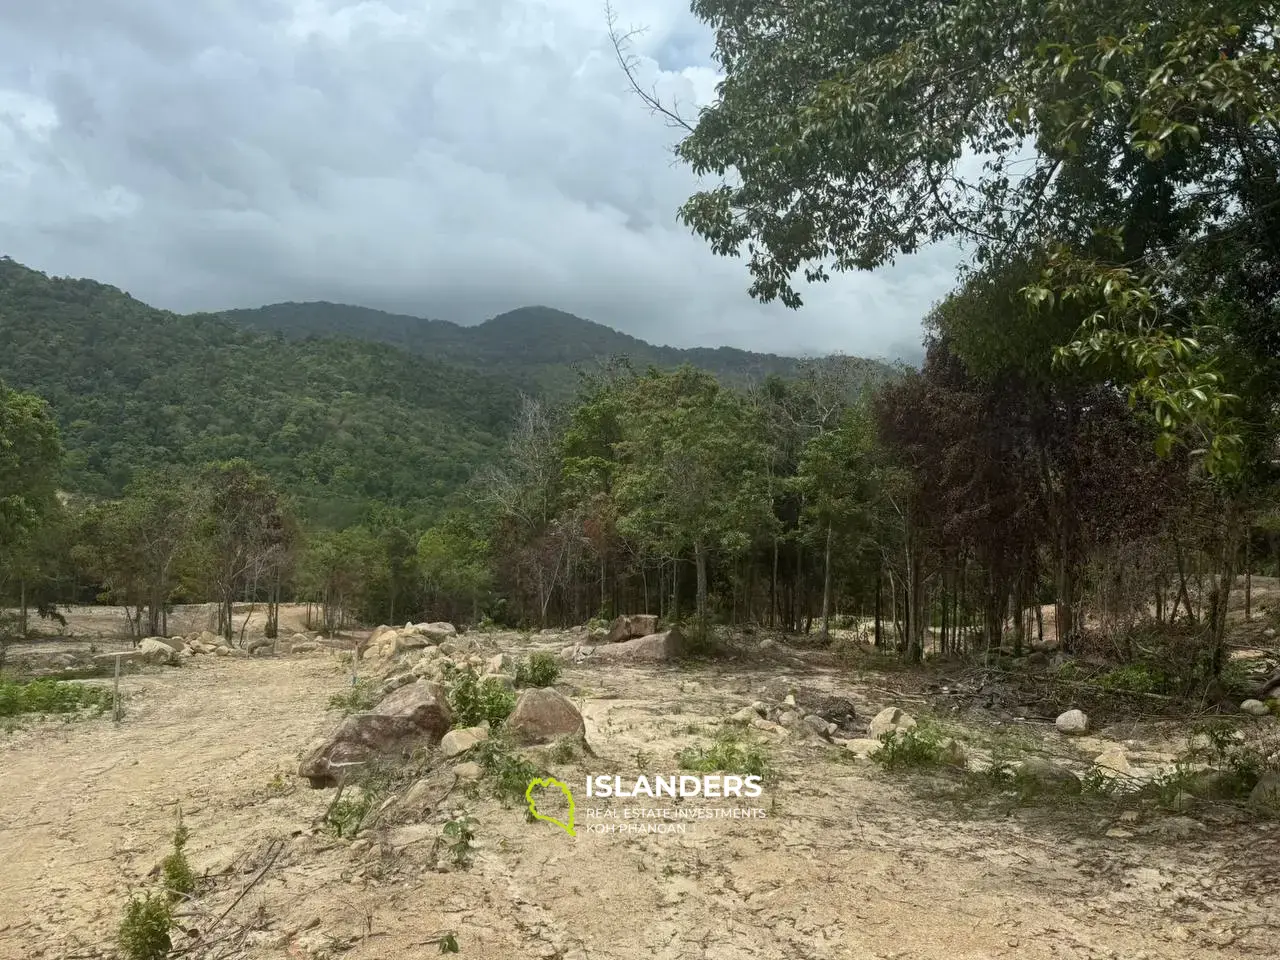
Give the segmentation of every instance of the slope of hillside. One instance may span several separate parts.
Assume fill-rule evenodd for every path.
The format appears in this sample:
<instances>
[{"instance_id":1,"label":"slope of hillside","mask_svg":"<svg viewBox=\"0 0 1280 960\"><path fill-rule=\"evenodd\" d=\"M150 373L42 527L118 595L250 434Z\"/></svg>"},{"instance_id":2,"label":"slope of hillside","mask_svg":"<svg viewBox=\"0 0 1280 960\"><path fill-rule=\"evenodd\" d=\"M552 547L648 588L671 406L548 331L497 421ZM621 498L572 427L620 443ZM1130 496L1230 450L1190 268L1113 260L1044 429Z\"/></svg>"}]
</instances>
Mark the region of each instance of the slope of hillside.
<instances>
[{"instance_id":1,"label":"slope of hillside","mask_svg":"<svg viewBox=\"0 0 1280 960\"><path fill-rule=\"evenodd\" d=\"M48 399L58 417L69 453L69 482L79 491L104 494L117 492L134 468L154 463L187 462L244 456L264 466L306 501L309 511L336 518L375 498L430 511L458 489L476 465L493 457L517 402L516 390L504 378L379 344L343 339L294 340L247 330L218 315L182 316L151 308L117 289L91 281L52 278L7 259L0 259L0 380Z\"/></svg>"}]
</instances>

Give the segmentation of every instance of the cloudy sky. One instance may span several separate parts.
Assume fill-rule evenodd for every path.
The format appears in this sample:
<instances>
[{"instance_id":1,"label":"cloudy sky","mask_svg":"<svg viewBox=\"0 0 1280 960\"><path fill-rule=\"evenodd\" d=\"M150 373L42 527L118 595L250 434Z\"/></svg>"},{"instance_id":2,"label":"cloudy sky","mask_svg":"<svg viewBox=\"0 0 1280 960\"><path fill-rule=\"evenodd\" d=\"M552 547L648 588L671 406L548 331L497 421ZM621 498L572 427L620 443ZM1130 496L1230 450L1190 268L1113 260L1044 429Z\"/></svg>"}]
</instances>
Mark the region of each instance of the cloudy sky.
<instances>
[{"instance_id":1,"label":"cloudy sky","mask_svg":"<svg viewBox=\"0 0 1280 960\"><path fill-rule=\"evenodd\" d=\"M794 354L837 350L876 356L912 355L918 347L920 317L951 285L957 254L937 248L873 274L846 275L806 291L806 305L799 313L750 301L745 263L718 259L674 217L698 182L670 156L676 135L630 95L609 46L603 0L0 0L0 252L49 273L99 278L156 305L183 311L324 298L469 323L527 303L553 305L661 344L734 346ZM648 28L634 43L647 81L690 111L715 96L711 33L689 13L687 0L613 0L622 25Z\"/></svg>"}]
</instances>

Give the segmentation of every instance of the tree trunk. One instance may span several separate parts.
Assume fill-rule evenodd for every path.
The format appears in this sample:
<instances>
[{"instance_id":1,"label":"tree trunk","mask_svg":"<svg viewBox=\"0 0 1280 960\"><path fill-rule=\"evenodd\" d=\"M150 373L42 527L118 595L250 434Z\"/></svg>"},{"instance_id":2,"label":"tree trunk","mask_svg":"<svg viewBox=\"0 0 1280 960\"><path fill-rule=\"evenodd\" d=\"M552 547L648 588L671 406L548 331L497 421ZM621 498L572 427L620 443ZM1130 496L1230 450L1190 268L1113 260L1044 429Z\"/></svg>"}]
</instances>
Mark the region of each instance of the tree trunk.
<instances>
[{"instance_id":1,"label":"tree trunk","mask_svg":"<svg viewBox=\"0 0 1280 960\"><path fill-rule=\"evenodd\" d=\"M19 633L21 637L26 638L28 630L28 606L26 584L25 577L19 577L20 595L20 606Z\"/></svg>"},{"instance_id":2,"label":"tree trunk","mask_svg":"<svg viewBox=\"0 0 1280 960\"><path fill-rule=\"evenodd\" d=\"M882 620L883 564L877 564L877 571L875 593L874 626L874 646L878 649L883 648Z\"/></svg>"},{"instance_id":3,"label":"tree trunk","mask_svg":"<svg viewBox=\"0 0 1280 960\"><path fill-rule=\"evenodd\" d=\"M822 607L822 620L821 635L824 640L829 639L830 633L831 566L831 562L833 531L832 525L829 521L826 539L824 561L824 577Z\"/></svg>"},{"instance_id":4,"label":"tree trunk","mask_svg":"<svg viewBox=\"0 0 1280 960\"><path fill-rule=\"evenodd\" d=\"M705 548L699 540L694 546L695 550L697 605L697 615L700 622L700 629L705 631L707 623L707 560Z\"/></svg>"},{"instance_id":5,"label":"tree trunk","mask_svg":"<svg viewBox=\"0 0 1280 960\"><path fill-rule=\"evenodd\" d=\"M1247 624L1251 619L1251 537L1246 533L1245 544L1244 572L1245 576L1244 589L1244 619Z\"/></svg>"}]
</instances>

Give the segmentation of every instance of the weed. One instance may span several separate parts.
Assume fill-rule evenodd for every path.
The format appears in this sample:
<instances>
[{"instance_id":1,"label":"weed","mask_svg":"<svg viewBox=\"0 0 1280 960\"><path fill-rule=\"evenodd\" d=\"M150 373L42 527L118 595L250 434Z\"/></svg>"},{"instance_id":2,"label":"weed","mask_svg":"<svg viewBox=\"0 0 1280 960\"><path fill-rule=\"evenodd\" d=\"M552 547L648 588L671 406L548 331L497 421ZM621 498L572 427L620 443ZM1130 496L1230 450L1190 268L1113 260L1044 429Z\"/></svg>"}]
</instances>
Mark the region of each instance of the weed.
<instances>
[{"instance_id":1,"label":"weed","mask_svg":"<svg viewBox=\"0 0 1280 960\"><path fill-rule=\"evenodd\" d=\"M126 908L124 917L119 927L117 937L122 957L126 960L163 960L172 950L170 931L172 920L171 908L167 898L158 894L149 894L142 898L132 897Z\"/></svg>"},{"instance_id":2,"label":"weed","mask_svg":"<svg viewBox=\"0 0 1280 960\"><path fill-rule=\"evenodd\" d=\"M934 768L942 766L946 763L944 739L941 730L929 723L920 723L915 728L892 731L881 736L881 746L870 754L870 758L887 770Z\"/></svg>"},{"instance_id":3,"label":"weed","mask_svg":"<svg viewBox=\"0 0 1280 960\"><path fill-rule=\"evenodd\" d=\"M475 758L486 772L492 784L494 795L506 805L513 802L523 803L529 782L542 776L540 769L526 758L514 752L509 744L502 737L496 736L484 741L475 748Z\"/></svg>"},{"instance_id":4,"label":"weed","mask_svg":"<svg viewBox=\"0 0 1280 960\"><path fill-rule=\"evenodd\" d=\"M561 667L553 655L545 652L535 652L527 658L522 658L516 662L514 681L516 687L526 687L543 688L553 686L560 677Z\"/></svg>"},{"instance_id":5,"label":"weed","mask_svg":"<svg viewBox=\"0 0 1280 960\"><path fill-rule=\"evenodd\" d=\"M763 779L770 777L772 773L767 756L763 749L755 745L744 745L733 733L721 732L709 748L687 747L677 756L680 769L696 772L709 773L721 772L757 776Z\"/></svg>"},{"instance_id":6,"label":"weed","mask_svg":"<svg viewBox=\"0 0 1280 960\"><path fill-rule=\"evenodd\" d=\"M0 717L12 717L24 714L58 714L73 713L85 708L96 708L99 714L107 710L111 703L111 691L101 687L50 679L42 679L23 682L0 678Z\"/></svg>"},{"instance_id":7,"label":"weed","mask_svg":"<svg viewBox=\"0 0 1280 960\"><path fill-rule=\"evenodd\" d=\"M486 721L493 727L499 727L511 713L515 705L515 695L495 680L489 679L482 681L472 669L456 671L450 679L448 696L455 727L477 726Z\"/></svg>"},{"instance_id":8,"label":"weed","mask_svg":"<svg viewBox=\"0 0 1280 960\"><path fill-rule=\"evenodd\" d=\"M446 822L443 829L444 836L451 841L447 847L452 861L455 865L465 868L469 866L474 846L475 833L473 827L474 822L469 816L464 815Z\"/></svg>"},{"instance_id":9,"label":"weed","mask_svg":"<svg viewBox=\"0 0 1280 960\"><path fill-rule=\"evenodd\" d=\"M442 954L455 953L459 953L460 949L455 934L450 932L441 936L438 941L439 945L439 952Z\"/></svg>"},{"instance_id":10,"label":"weed","mask_svg":"<svg viewBox=\"0 0 1280 960\"><path fill-rule=\"evenodd\" d=\"M337 797L326 813L325 822L338 838L355 836L359 831L371 807L370 798L360 789L348 797Z\"/></svg>"},{"instance_id":11,"label":"weed","mask_svg":"<svg viewBox=\"0 0 1280 960\"><path fill-rule=\"evenodd\" d=\"M578 749L578 739L569 735L555 739L548 750L548 756L551 761L557 763L569 763L577 757Z\"/></svg>"},{"instance_id":12,"label":"weed","mask_svg":"<svg viewBox=\"0 0 1280 960\"><path fill-rule=\"evenodd\" d=\"M354 682L346 691L335 694L330 698L329 709L338 709L347 714L366 712L376 705L377 699L376 691L371 683L365 679L361 679Z\"/></svg>"},{"instance_id":13,"label":"weed","mask_svg":"<svg viewBox=\"0 0 1280 960\"><path fill-rule=\"evenodd\" d=\"M171 901L175 901L188 897L194 892L196 883L195 875L185 855L185 846L189 838L189 831L184 824L179 809L177 817L177 823L172 840L173 850L162 862L162 873L165 888Z\"/></svg>"}]
</instances>

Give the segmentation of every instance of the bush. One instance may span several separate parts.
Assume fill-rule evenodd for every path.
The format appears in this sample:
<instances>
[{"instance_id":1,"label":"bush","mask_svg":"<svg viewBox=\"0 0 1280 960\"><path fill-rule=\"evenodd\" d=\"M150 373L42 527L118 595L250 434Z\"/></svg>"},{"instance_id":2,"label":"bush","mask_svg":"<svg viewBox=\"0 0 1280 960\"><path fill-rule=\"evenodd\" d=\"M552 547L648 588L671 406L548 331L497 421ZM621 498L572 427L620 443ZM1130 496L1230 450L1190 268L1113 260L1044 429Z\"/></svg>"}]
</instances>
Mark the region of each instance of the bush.
<instances>
[{"instance_id":1,"label":"bush","mask_svg":"<svg viewBox=\"0 0 1280 960\"><path fill-rule=\"evenodd\" d=\"M367 680L361 679L352 684L348 690L333 695L329 702L329 708L342 710L344 714L349 714L365 712L377 704L377 694L372 684Z\"/></svg>"},{"instance_id":2,"label":"bush","mask_svg":"<svg viewBox=\"0 0 1280 960\"><path fill-rule=\"evenodd\" d=\"M734 734L721 733L709 748L687 747L678 754L679 769L703 773L725 773L760 776L763 780L771 775L767 754L758 746L742 744Z\"/></svg>"},{"instance_id":3,"label":"bush","mask_svg":"<svg viewBox=\"0 0 1280 960\"><path fill-rule=\"evenodd\" d=\"M162 861L162 873L166 890L171 902L189 896L194 892L196 881L195 875L186 858L184 849L190 834L183 824L180 811L173 839L173 851Z\"/></svg>"},{"instance_id":4,"label":"bush","mask_svg":"<svg viewBox=\"0 0 1280 960\"><path fill-rule=\"evenodd\" d=\"M489 777L495 796L504 803L524 803L526 791L531 781L542 776L542 771L529 760L515 752L510 745L500 737L492 737L477 746L473 755Z\"/></svg>"},{"instance_id":5,"label":"bush","mask_svg":"<svg viewBox=\"0 0 1280 960\"><path fill-rule=\"evenodd\" d=\"M516 697L496 680L482 680L470 669L454 673L449 687L448 696L455 726L460 727L476 726L486 722L495 728L501 725L514 709Z\"/></svg>"},{"instance_id":6,"label":"bush","mask_svg":"<svg viewBox=\"0 0 1280 960\"><path fill-rule=\"evenodd\" d=\"M172 920L170 904L167 898L158 894L150 894L143 898L131 897L118 931L118 941L122 956L126 960L163 960L172 950L170 931Z\"/></svg>"},{"instance_id":7,"label":"bush","mask_svg":"<svg viewBox=\"0 0 1280 960\"><path fill-rule=\"evenodd\" d=\"M942 732L935 727L922 723L913 728L888 732L881 737L881 746L870 754L870 758L887 770L939 767L945 765L946 759Z\"/></svg>"},{"instance_id":8,"label":"bush","mask_svg":"<svg viewBox=\"0 0 1280 960\"><path fill-rule=\"evenodd\" d=\"M0 678L0 717L27 714L47 714L72 713L86 707L95 708L101 713L111 706L112 692L105 688L50 679L43 679L21 682Z\"/></svg>"},{"instance_id":9,"label":"bush","mask_svg":"<svg viewBox=\"0 0 1280 960\"><path fill-rule=\"evenodd\" d=\"M561 675L561 666L553 655L543 652L532 653L528 658L522 658L516 662L514 681L517 687L526 687L543 688L553 686Z\"/></svg>"}]
</instances>

